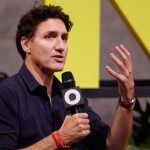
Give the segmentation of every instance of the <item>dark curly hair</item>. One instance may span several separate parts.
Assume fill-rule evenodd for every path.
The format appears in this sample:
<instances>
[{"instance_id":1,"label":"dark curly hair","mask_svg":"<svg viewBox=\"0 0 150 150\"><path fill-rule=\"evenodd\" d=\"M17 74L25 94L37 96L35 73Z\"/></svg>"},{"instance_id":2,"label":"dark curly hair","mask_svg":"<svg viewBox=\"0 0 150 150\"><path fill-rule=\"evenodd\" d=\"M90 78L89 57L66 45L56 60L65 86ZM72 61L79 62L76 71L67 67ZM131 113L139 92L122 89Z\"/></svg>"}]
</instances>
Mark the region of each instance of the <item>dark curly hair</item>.
<instances>
[{"instance_id":1,"label":"dark curly hair","mask_svg":"<svg viewBox=\"0 0 150 150\"><path fill-rule=\"evenodd\" d=\"M43 5L39 5L41 6L35 7L33 8L24 15L21 18L18 24L18 26L16 34L16 44L18 51L23 59L25 59L26 55L22 48L21 43L21 38L24 36L30 39L33 37L36 31L38 25L42 22L48 19L49 18L57 18L63 21L65 25L68 32L70 31L73 25L73 24L70 19L68 15L64 13L62 8L60 6L48 5L50 6Z\"/></svg>"}]
</instances>

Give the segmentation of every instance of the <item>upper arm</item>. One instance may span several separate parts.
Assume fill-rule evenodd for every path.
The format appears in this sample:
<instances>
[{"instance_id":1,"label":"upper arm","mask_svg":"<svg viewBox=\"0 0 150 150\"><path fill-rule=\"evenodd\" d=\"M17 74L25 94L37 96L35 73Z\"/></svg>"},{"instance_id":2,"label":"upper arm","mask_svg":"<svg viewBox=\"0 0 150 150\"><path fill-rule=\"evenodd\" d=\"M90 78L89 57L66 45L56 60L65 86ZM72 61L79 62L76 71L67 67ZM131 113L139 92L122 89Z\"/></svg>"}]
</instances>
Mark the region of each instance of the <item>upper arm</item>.
<instances>
[{"instance_id":1,"label":"upper arm","mask_svg":"<svg viewBox=\"0 0 150 150\"><path fill-rule=\"evenodd\" d=\"M19 130L18 115L17 116L18 108L18 104L16 103L17 99L15 92L16 91L8 87L4 86L0 86L0 149L15 149L15 147L16 147L19 134Z\"/></svg>"}]
</instances>

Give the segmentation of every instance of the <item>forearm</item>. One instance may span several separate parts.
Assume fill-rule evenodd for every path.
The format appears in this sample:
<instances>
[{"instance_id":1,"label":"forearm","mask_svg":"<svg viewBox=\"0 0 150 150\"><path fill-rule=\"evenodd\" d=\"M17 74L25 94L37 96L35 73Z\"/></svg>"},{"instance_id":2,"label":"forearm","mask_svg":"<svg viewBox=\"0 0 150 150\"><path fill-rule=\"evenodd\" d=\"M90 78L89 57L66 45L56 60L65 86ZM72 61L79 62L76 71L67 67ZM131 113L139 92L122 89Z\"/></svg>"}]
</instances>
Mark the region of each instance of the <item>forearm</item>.
<instances>
[{"instance_id":1,"label":"forearm","mask_svg":"<svg viewBox=\"0 0 150 150\"><path fill-rule=\"evenodd\" d=\"M21 149L19 150L57 150L57 145L56 145L54 140L53 139L51 135L49 136L47 136L47 137L32 145L28 147Z\"/></svg>"},{"instance_id":2,"label":"forearm","mask_svg":"<svg viewBox=\"0 0 150 150\"><path fill-rule=\"evenodd\" d=\"M88 114L86 113L77 113L71 116L66 116L64 121L60 129L59 130L54 132L50 135L38 142L34 144L33 145L26 148L20 150L51 150L64 149L69 148L71 144L75 143L83 139L89 135L90 133L90 127L89 123Z\"/></svg>"},{"instance_id":3,"label":"forearm","mask_svg":"<svg viewBox=\"0 0 150 150\"><path fill-rule=\"evenodd\" d=\"M106 143L107 150L125 150L128 142L128 139L131 133L132 127L132 110L129 110L120 106L118 106L118 107L114 121L111 129L108 135Z\"/></svg>"}]
</instances>

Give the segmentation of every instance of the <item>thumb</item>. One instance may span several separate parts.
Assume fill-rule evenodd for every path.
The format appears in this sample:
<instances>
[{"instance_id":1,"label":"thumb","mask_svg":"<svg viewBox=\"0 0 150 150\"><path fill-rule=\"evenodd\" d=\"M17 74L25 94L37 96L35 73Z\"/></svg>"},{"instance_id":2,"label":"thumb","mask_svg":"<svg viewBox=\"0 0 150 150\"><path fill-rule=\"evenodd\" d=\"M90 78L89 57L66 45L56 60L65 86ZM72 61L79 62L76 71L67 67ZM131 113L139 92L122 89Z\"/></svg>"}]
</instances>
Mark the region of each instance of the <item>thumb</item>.
<instances>
[{"instance_id":1,"label":"thumb","mask_svg":"<svg viewBox=\"0 0 150 150\"><path fill-rule=\"evenodd\" d=\"M66 115L65 120L64 118L64 122L65 122L71 118L71 115Z\"/></svg>"}]
</instances>

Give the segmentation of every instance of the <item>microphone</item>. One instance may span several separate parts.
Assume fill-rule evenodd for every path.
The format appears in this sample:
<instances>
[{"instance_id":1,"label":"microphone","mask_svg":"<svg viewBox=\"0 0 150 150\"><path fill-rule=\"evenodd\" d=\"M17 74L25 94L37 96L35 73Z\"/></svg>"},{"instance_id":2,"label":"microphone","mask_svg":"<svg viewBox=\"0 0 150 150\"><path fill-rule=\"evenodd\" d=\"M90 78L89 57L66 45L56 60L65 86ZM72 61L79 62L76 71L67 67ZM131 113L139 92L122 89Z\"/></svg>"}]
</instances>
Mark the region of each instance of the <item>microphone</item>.
<instances>
[{"instance_id":1,"label":"microphone","mask_svg":"<svg viewBox=\"0 0 150 150\"><path fill-rule=\"evenodd\" d=\"M64 102L66 110L71 111L72 114L74 114L82 111L81 110L80 108L84 105L84 102L82 96L81 91L78 85L77 87L73 76L73 75L69 70L68 72L64 72L62 75L62 82L63 88L62 93L64 98Z\"/></svg>"}]
</instances>

